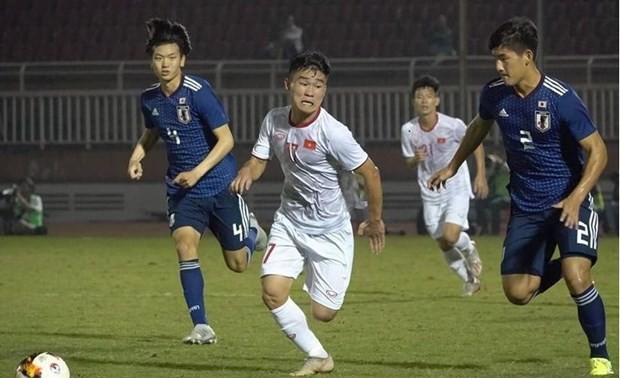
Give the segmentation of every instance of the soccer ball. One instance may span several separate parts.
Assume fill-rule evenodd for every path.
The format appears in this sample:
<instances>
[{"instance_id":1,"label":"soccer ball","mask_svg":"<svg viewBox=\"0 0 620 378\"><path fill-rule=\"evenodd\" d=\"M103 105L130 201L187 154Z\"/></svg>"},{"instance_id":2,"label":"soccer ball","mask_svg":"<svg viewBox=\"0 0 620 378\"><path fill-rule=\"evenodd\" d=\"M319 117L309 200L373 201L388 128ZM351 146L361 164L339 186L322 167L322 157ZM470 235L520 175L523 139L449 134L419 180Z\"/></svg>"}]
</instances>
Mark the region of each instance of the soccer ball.
<instances>
[{"instance_id":1,"label":"soccer ball","mask_svg":"<svg viewBox=\"0 0 620 378\"><path fill-rule=\"evenodd\" d=\"M32 354L21 361L16 370L15 378L70 378L70 372L68 367L62 358L53 354L46 352L38 352L33 354Z\"/></svg>"}]
</instances>

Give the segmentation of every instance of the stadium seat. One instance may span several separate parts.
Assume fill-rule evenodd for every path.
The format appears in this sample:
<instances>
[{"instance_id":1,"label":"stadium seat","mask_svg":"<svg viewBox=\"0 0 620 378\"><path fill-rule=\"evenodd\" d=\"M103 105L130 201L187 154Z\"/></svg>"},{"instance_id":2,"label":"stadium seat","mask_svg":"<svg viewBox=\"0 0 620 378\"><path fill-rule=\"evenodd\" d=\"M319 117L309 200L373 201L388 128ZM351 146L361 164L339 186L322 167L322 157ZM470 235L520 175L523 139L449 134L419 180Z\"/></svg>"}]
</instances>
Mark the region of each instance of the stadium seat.
<instances>
[{"instance_id":1,"label":"stadium seat","mask_svg":"<svg viewBox=\"0 0 620 378\"><path fill-rule=\"evenodd\" d=\"M219 49L209 48L209 52L198 56L222 59L231 58L226 52L230 52L236 58L254 58L258 48L276 37L288 14L293 14L298 25L304 29L304 42L307 47L329 46L335 38L344 50L335 52L340 55L381 56L401 52L402 56L420 55L421 47L428 43L429 34L438 16L444 13L452 28L457 43L459 9L452 0L436 0L432 2L421 0L361 0L339 4L323 0L308 0L302 3L285 0L204 0L197 2L190 0L155 0L125 1L121 0L95 1L61 0L49 1L27 0L2 0L0 4L0 14L7 15L0 26L3 46L25 46L17 50L5 48L0 52L0 62L15 62L30 60L117 59L122 56L141 56L139 47L144 43L144 22L150 17L171 17L187 26L194 43L203 38L220 43ZM617 38L619 1L615 0L586 1L544 0L544 25L546 54L613 54L619 50L613 43ZM468 39L470 52L486 54L485 41L498 23L516 14L528 16L536 20L537 0L490 3L485 0L468 0L467 19L469 24ZM52 43L63 41L63 36L74 36L76 48L60 48L51 55L41 53ZM115 49L96 49L88 46L101 43L121 45ZM565 43L565 34L571 34L580 41ZM388 44L390 39L405 40L401 50L399 42ZM22 25L29 25L24 31L19 31ZM248 48L250 38L255 44Z\"/></svg>"}]
</instances>

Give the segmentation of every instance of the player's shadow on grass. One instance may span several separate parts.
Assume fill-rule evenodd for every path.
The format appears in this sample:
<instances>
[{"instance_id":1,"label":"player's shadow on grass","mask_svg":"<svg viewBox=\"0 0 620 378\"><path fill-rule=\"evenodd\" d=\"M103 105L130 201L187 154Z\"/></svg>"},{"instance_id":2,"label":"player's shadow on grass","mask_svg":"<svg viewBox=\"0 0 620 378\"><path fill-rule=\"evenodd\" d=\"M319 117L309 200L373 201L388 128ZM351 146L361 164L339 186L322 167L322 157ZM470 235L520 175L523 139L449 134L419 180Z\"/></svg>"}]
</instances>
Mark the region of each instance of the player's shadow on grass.
<instances>
[{"instance_id":1,"label":"player's shadow on grass","mask_svg":"<svg viewBox=\"0 0 620 378\"><path fill-rule=\"evenodd\" d=\"M216 363L211 360L208 364L198 363L187 364L185 363L159 362L150 360L145 362L129 361L121 361L117 359L96 359L76 356L71 358L71 362L79 362L87 364L104 365L129 366L141 366L147 368L159 368L190 371L219 371L223 370L234 371L247 371L251 372L262 371L268 372L289 371L280 369L266 368L259 366L240 366L231 360L231 364L221 363ZM345 363L357 366L366 365L407 369L423 369L452 370L456 369L465 370L474 370L479 371L486 368L484 366L475 364L447 364L431 363L419 361L377 361L346 359L338 359L338 362ZM260 359L256 358L240 358L246 360L274 361L280 363L273 366L281 365L282 362L293 364L300 361L292 359L261 357Z\"/></svg>"},{"instance_id":2,"label":"player's shadow on grass","mask_svg":"<svg viewBox=\"0 0 620 378\"><path fill-rule=\"evenodd\" d=\"M208 363L193 363L189 364L185 363L161 362L150 360L144 362L132 361L121 361L117 359L96 359L76 356L69 359L73 362L79 362L87 364L98 365L132 366L139 366L147 368L157 368L190 371L222 371L220 370L235 371L254 372L258 371L273 372L278 370L256 366L237 366L231 358L230 364L223 363L219 363L212 361Z\"/></svg>"},{"instance_id":3,"label":"player's shadow on grass","mask_svg":"<svg viewBox=\"0 0 620 378\"><path fill-rule=\"evenodd\" d=\"M486 368L482 365L468 363L462 364L454 364L432 363L420 361L377 361L365 360L343 359L338 359L339 362L352 364L357 366L362 365L368 365L390 367L396 367L406 369L450 369L473 370L480 370Z\"/></svg>"},{"instance_id":4,"label":"player's shadow on grass","mask_svg":"<svg viewBox=\"0 0 620 378\"><path fill-rule=\"evenodd\" d=\"M49 332L39 331L23 332L1 331L0 334L11 335L31 335L44 336L63 337L79 339L109 340L116 340L127 339L144 342L148 342L154 339L163 340L174 340L174 336L168 335L150 335L146 336L133 335L103 334L68 332Z\"/></svg>"}]
</instances>

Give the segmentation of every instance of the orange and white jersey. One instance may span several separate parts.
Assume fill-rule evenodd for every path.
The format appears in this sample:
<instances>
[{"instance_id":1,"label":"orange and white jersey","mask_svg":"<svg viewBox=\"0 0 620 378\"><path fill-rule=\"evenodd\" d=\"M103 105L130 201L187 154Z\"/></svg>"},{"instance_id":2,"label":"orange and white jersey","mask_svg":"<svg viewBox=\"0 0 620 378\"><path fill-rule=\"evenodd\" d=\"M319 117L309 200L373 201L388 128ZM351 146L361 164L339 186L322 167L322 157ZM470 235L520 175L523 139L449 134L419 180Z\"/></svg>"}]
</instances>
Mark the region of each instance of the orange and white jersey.
<instances>
[{"instance_id":1,"label":"orange and white jersey","mask_svg":"<svg viewBox=\"0 0 620 378\"><path fill-rule=\"evenodd\" d=\"M416 149L423 149L426 153L426 159L418 164L417 177L423 201L442 202L460 193L466 193L473 199L469 170L466 162L460 167L456 175L447 181L446 187L439 190L432 191L427 188L427 182L431 175L448 165L459 146L465 134L466 126L460 119L454 118L438 112L438 122L429 132L420 128L418 116L401 126L401 143L402 153L405 158L414 157Z\"/></svg>"},{"instance_id":2,"label":"orange and white jersey","mask_svg":"<svg viewBox=\"0 0 620 378\"><path fill-rule=\"evenodd\" d=\"M252 154L259 159L268 160L275 154L280 162L285 179L281 196L281 204L277 212L282 214L300 231L310 234L319 234L346 226L350 227L350 218L346 203L339 185L338 173L343 170L353 171L363 164L369 157L355 139L348 128L328 113L325 109L321 108L316 117L306 124L294 125L289 122L290 106L272 109L264 118L258 139L253 148Z\"/></svg>"}]
</instances>

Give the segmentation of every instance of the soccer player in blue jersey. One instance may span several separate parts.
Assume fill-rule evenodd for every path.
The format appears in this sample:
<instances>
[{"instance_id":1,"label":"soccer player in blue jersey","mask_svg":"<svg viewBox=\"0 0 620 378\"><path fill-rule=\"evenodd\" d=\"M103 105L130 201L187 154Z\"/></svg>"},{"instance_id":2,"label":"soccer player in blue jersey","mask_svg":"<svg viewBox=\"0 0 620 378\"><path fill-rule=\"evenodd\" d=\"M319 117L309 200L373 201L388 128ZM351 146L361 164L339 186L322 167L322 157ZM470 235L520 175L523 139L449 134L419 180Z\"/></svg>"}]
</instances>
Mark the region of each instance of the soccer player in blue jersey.
<instances>
[{"instance_id":1,"label":"soccer player in blue jersey","mask_svg":"<svg viewBox=\"0 0 620 378\"><path fill-rule=\"evenodd\" d=\"M204 283L198 256L198 245L205 228L209 228L220 243L226 264L233 271L242 272L247 268L252 252L266 247L266 235L240 196L229 191L228 186L237 175L237 164L231 152L234 142L227 115L220 101L207 81L199 77L184 75L182 71L191 48L189 36L183 25L160 19L152 19L147 22L148 38L146 42L146 51L151 57L151 66L159 81L141 94L141 106L146 127L129 160L128 173L132 179L139 180L143 173L141 161L160 137L165 142L169 166L166 175L168 212L171 235L175 242L179 263L181 284L194 328L183 341L188 344L212 344L216 342L216 336L208 321L203 295Z\"/></svg>"},{"instance_id":2,"label":"soccer player in blue jersey","mask_svg":"<svg viewBox=\"0 0 620 378\"><path fill-rule=\"evenodd\" d=\"M428 181L428 187L437 190L450 184L450 179L466 159L484 139L495 121L502 132L510 173L511 214L504 243L501 267L503 290L512 304L523 305L552 286L563 277L571 296L577 305L578 319L590 345L590 374L598 376L614 374L607 350L605 309L603 302L593 283L590 267L597 261L598 218L593 206L591 192L604 169L607 161L606 147L589 116L588 111L574 90L561 81L543 74L538 70L535 61L538 41L536 26L528 18L516 17L505 22L490 36L489 45L500 78L490 81L482 90L478 114L471 123L459 148L448 165L434 174ZM551 259L558 245L560 258Z\"/></svg>"}]
</instances>

